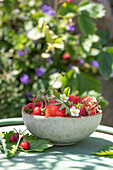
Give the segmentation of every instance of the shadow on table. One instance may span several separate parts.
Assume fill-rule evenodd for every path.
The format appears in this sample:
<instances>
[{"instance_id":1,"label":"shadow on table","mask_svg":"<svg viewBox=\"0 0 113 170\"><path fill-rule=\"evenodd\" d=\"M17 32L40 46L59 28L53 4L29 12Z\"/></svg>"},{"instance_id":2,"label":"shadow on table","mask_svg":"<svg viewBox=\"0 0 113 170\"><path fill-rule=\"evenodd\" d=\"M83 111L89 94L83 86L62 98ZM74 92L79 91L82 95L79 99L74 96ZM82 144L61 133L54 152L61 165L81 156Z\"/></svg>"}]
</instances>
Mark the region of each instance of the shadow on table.
<instances>
[{"instance_id":1,"label":"shadow on table","mask_svg":"<svg viewBox=\"0 0 113 170\"><path fill-rule=\"evenodd\" d=\"M37 169L41 169L45 170L47 169L51 170L56 169L80 169L84 170L91 169L91 170L95 169L95 167L102 169L102 168L113 169L112 162L111 163L108 161L112 161L112 159L100 157L93 155L92 152L95 152L101 146L111 144L113 143L109 141L101 138L91 137L90 137L86 139L77 143L76 144L71 146L59 147L55 146L51 148L50 148L45 151L41 153L29 153L29 154L21 152L19 155L9 160L5 160L7 163L7 161L11 163L8 166L8 168L17 167L20 169L24 166L24 170L26 166L27 167L26 169L28 170L33 169L33 170ZM0 166L1 168L4 167L5 163L3 164L2 165L2 161L0 161Z\"/></svg>"}]
</instances>

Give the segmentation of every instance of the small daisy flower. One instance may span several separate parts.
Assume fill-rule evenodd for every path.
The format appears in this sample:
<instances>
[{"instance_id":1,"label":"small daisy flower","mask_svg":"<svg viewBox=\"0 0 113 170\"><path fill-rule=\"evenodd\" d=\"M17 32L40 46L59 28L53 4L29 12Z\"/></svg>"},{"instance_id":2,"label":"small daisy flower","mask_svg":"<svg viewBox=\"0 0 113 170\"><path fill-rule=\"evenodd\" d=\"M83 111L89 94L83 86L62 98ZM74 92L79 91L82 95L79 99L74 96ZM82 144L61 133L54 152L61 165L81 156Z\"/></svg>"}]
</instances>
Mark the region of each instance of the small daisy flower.
<instances>
[{"instance_id":1,"label":"small daisy flower","mask_svg":"<svg viewBox=\"0 0 113 170\"><path fill-rule=\"evenodd\" d=\"M68 102L66 101L70 98L68 97L64 94L60 94L60 99L64 102Z\"/></svg>"},{"instance_id":2,"label":"small daisy flower","mask_svg":"<svg viewBox=\"0 0 113 170\"><path fill-rule=\"evenodd\" d=\"M77 110L75 106L72 106L71 110L70 108L71 116L75 116L78 117L80 112L80 110L78 108Z\"/></svg>"}]
</instances>

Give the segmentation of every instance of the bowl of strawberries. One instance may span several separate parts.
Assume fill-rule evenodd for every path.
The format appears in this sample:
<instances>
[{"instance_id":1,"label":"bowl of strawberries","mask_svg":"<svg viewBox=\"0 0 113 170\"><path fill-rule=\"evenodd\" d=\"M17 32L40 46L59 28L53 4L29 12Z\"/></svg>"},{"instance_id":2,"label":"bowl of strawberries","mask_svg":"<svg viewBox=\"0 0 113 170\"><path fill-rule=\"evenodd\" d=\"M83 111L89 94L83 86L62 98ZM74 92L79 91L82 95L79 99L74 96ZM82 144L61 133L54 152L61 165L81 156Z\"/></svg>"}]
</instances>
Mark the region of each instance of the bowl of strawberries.
<instances>
[{"instance_id":1,"label":"bowl of strawberries","mask_svg":"<svg viewBox=\"0 0 113 170\"><path fill-rule=\"evenodd\" d=\"M91 96L86 96L81 98L78 96L74 96L70 94L70 90L68 86L64 91L63 94L58 93L60 92L53 91L53 96L49 96L44 94L40 96L41 95L36 96L33 98L31 103L29 103L22 108L22 115L24 123L28 129L32 134L38 138L43 138L48 139L52 142L57 145L70 145L82 140L87 137L94 132L94 131L100 123L102 116L102 111L99 106L99 105L95 97Z\"/></svg>"}]
</instances>

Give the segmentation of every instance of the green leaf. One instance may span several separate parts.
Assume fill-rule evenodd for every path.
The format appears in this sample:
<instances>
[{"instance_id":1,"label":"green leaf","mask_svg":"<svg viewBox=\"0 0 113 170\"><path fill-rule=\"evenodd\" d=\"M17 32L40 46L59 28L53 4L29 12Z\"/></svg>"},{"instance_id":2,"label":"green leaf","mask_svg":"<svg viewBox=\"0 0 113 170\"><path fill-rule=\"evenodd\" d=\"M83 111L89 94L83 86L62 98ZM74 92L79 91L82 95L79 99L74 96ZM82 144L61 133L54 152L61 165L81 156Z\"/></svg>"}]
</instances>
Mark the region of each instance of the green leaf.
<instances>
[{"instance_id":1,"label":"green leaf","mask_svg":"<svg viewBox=\"0 0 113 170\"><path fill-rule=\"evenodd\" d=\"M92 19L87 15L83 12L81 12L80 14L79 12L78 19L78 23L80 28L83 33L87 35L90 34L94 34L96 30L96 25Z\"/></svg>"},{"instance_id":2,"label":"green leaf","mask_svg":"<svg viewBox=\"0 0 113 170\"><path fill-rule=\"evenodd\" d=\"M60 108L61 111L63 108L67 108L66 107L63 103Z\"/></svg>"},{"instance_id":3,"label":"green leaf","mask_svg":"<svg viewBox=\"0 0 113 170\"><path fill-rule=\"evenodd\" d=\"M82 0L84 1L80 2L79 7L89 4L90 2L86 0Z\"/></svg>"},{"instance_id":4,"label":"green leaf","mask_svg":"<svg viewBox=\"0 0 113 170\"><path fill-rule=\"evenodd\" d=\"M17 149L19 150L17 151L29 152L38 152L36 151L40 152L43 151L43 150L53 146L53 145L49 140L45 139L38 139L32 135L27 134L25 135L24 135L27 140L29 141L30 145L30 149L28 150L23 150L19 145ZM0 147L1 151L5 153L5 154L8 159L11 158L17 154L19 153L17 152L15 154L16 146L17 146L17 142L10 142L9 140L11 135L12 136L15 132L13 131L9 131L11 132L8 132L0 134L0 140L1 142Z\"/></svg>"},{"instance_id":5,"label":"green leaf","mask_svg":"<svg viewBox=\"0 0 113 170\"><path fill-rule=\"evenodd\" d=\"M66 18L74 17L77 13L78 9L76 5L72 3L68 3L64 2L60 7L58 11L58 15L62 16L63 17L68 17Z\"/></svg>"},{"instance_id":6,"label":"green leaf","mask_svg":"<svg viewBox=\"0 0 113 170\"><path fill-rule=\"evenodd\" d=\"M93 154L100 156L112 156L113 158L113 151L102 151L100 152L93 152Z\"/></svg>"},{"instance_id":7,"label":"green leaf","mask_svg":"<svg viewBox=\"0 0 113 170\"><path fill-rule=\"evenodd\" d=\"M2 152L4 152L8 160L9 159L12 157L16 155L17 154L13 153L13 149L15 148L16 144L16 142L9 143L9 140L10 136L11 136L15 133L12 133L12 130L10 133L6 133L6 135L4 132L0 134L0 140L2 145L1 148Z\"/></svg>"},{"instance_id":8,"label":"green leaf","mask_svg":"<svg viewBox=\"0 0 113 170\"><path fill-rule=\"evenodd\" d=\"M66 115L70 113L69 107L66 107L66 112L65 113Z\"/></svg>"},{"instance_id":9,"label":"green leaf","mask_svg":"<svg viewBox=\"0 0 113 170\"><path fill-rule=\"evenodd\" d=\"M54 103L54 105L61 105L61 103Z\"/></svg>"},{"instance_id":10,"label":"green leaf","mask_svg":"<svg viewBox=\"0 0 113 170\"><path fill-rule=\"evenodd\" d=\"M104 78L107 80L109 79L112 72L112 58L110 54L106 52L101 52L98 57L98 60L97 60L99 64L99 70L101 74L103 77Z\"/></svg>"},{"instance_id":11,"label":"green leaf","mask_svg":"<svg viewBox=\"0 0 113 170\"><path fill-rule=\"evenodd\" d=\"M87 3L79 7L79 11L87 11L88 15L93 18L95 19L99 18L103 18L101 17L105 16L105 12L104 5L103 5L100 3L88 3L87 5Z\"/></svg>"},{"instance_id":12,"label":"green leaf","mask_svg":"<svg viewBox=\"0 0 113 170\"><path fill-rule=\"evenodd\" d=\"M108 53L113 53L113 47L104 47L104 49L103 50Z\"/></svg>"},{"instance_id":13,"label":"green leaf","mask_svg":"<svg viewBox=\"0 0 113 170\"><path fill-rule=\"evenodd\" d=\"M53 95L57 98L59 99L60 97L60 92L53 90Z\"/></svg>"},{"instance_id":14,"label":"green leaf","mask_svg":"<svg viewBox=\"0 0 113 170\"><path fill-rule=\"evenodd\" d=\"M45 34L46 38L46 41L52 44L53 42L52 35L50 31L48 26L46 26Z\"/></svg>"},{"instance_id":15,"label":"green leaf","mask_svg":"<svg viewBox=\"0 0 113 170\"><path fill-rule=\"evenodd\" d=\"M37 27L35 28L34 28L27 33L28 38L34 41L42 38L46 35L45 34L44 32L40 32Z\"/></svg>"},{"instance_id":16,"label":"green leaf","mask_svg":"<svg viewBox=\"0 0 113 170\"><path fill-rule=\"evenodd\" d=\"M71 92L70 87L66 87L68 88L65 88L63 94L66 94L64 95L69 96L70 94L70 90Z\"/></svg>"},{"instance_id":17,"label":"green leaf","mask_svg":"<svg viewBox=\"0 0 113 170\"><path fill-rule=\"evenodd\" d=\"M92 76L91 75L87 75L87 74L81 72L77 77L76 82L77 80L77 88L79 91L81 95L84 91L89 91L93 89L94 90L98 92L100 92L100 82Z\"/></svg>"},{"instance_id":18,"label":"green leaf","mask_svg":"<svg viewBox=\"0 0 113 170\"><path fill-rule=\"evenodd\" d=\"M24 152L38 152L36 151L41 152L48 148L53 146L53 145L49 140L45 139L38 139L35 137L31 135L27 137L28 140L30 144L30 149L28 150L24 150L20 147L17 149Z\"/></svg>"}]
</instances>

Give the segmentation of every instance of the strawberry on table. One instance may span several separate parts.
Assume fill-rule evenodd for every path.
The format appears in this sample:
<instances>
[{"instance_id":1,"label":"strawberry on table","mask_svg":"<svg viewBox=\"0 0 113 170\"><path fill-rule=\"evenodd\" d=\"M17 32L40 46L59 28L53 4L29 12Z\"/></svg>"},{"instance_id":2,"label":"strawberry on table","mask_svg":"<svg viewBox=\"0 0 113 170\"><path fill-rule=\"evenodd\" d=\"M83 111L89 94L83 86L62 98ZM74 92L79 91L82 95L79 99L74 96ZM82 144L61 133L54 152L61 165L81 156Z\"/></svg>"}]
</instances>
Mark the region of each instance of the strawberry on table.
<instances>
[{"instance_id":1,"label":"strawberry on table","mask_svg":"<svg viewBox=\"0 0 113 170\"><path fill-rule=\"evenodd\" d=\"M17 142L19 138L19 133L16 133L10 137L10 142Z\"/></svg>"},{"instance_id":2,"label":"strawberry on table","mask_svg":"<svg viewBox=\"0 0 113 170\"><path fill-rule=\"evenodd\" d=\"M28 150L30 149L30 145L29 142L25 141L24 141L20 144L20 148L21 147L23 148L21 149Z\"/></svg>"}]
</instances>

